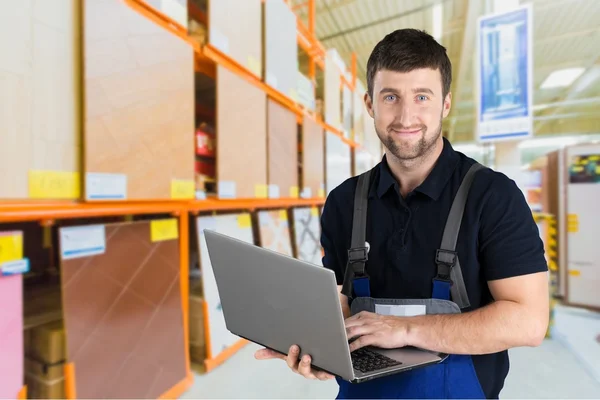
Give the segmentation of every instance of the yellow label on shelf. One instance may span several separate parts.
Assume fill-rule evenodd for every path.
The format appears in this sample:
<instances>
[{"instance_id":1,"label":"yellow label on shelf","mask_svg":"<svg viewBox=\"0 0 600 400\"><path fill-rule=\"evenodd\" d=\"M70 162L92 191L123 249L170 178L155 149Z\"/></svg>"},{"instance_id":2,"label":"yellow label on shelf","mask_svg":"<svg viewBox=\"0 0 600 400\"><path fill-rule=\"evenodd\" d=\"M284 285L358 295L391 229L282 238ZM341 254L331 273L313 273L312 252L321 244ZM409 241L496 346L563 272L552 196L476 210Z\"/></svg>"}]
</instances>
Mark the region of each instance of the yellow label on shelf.
<instances>
[{"instance_id":1,"label":"yellow label on shelf","mask_svg":"<svg viewBox=\"0 0 600 400\"><path fill-rule=\"evenodd\" d=\"M298 198L299 196L299 187L295 186L294 186L290 188L290 197L293 198Z\"/></svg>"},{"instance_id":2,"label":"yellow label on shelf","mask_svg":"<svg viewBox=\"0 0 600 400\"><path fill-rule=\"evenodd\" d=\"M255 197L258 198L263 199L268 198L269 191L268 189L268 185L256 185L255 188Z\"/></svg>"},{"instance_id":3,"label":"yellow label on shelf","mask_svg":"<svg viewBox=\"0 0 600 400\"><path fill-rule=\"evenodd\" d=\"M157 220L151 221L151 241L154 242L170 240L177 239L179 236L178 225L178 221L174 218L169 219Z\"/></svg>"},{"instance_id":4,"label":"yellow label on shelf","mask_svg":"<svg viewBox=\"0 0 600 400\"><path fill-rule=\"evenodd\" d=\"M81 189L79 173L75 172L49 171L30 170L28 178L29 182L29 197L33 199L78 199L81 195Z\"/></svg>"},{"instance_id":5,"label":"yellow label on shelf","mask_svg":"<svg viewBox=\"0 0 600 400\"><path fill-rule=\"evenodd\" d=\"M596 168L595 172L597 173L595 174L600 174L600 165L597 165Z\"/></svg>"},{"instance_id":6,"label":"yellow label on shelf","mask_svg":"<svg viewBox=\"0 0 600 400\"><path fill-rule=\"evenodd\" d=\"M262 68L261 61L256 58L252 56L248 56L247 65L248 69L253 73L259 77L263 76L262 75Z\"/></svg>"},{"instance_id":7,"label":"yellow label on shelf","mask_svg":"<svg viewBox=\"0 0 600 400\"><path fill-rule=\"evenodd\" d=\"M21 260L23 257L23 237L21 232L0 232L0 264L7 262Z\"/></svg>"},{"instance_id":8,"label":"yellow label on shelf","mask_svg":"<svg viewBox=\"0 0 600 400\"><path fill-rule=\"evenodd\" d=\"M579 224L577 223L569 223L567 229L568 233L577 233L579 230Z\"/></svg>"},{"instance_id":9,"label":"yellow label on shelf","mask_svg":"<svg viewBox=\"0 0 600 400\"><path fill-rule=\"evenodd\" d=\"M195 199L195 185L193 180L171 180L171 199Z\"/></svg>"},{"instance_id":10,"label":"yellow label on shelf","mask_svg":"<svg viewBox=\"0 0 600 400\"><path fill-rule=\"evenodd\" d=\"M288 219L287 215L287 211L285 210L280 210L279 215L279 219L282 221L287 221Z\"/></svg>"},{"instance_id":11,"label":"yellow label on shelf","mask_svg":"<svg viewBox=\"0 0 600 400\"><path fill-rule=\"evenodd\" d=\"M319 189L318 192L318 198L324 198L325 196L325 190L323 189Z\"/></svg>"},{"instance_id":12,"label":"yellow label on shelf","mask_svg":"<svg viewBox=\"0 0 600 400\"><path fill-rule=\"evenodd\" d=\"M251 219L250 214L249 214L245 213L247 214L242 214L238 216L237 220L238 222L238 226L241 228L247 228L251 227Z\"/></svg>"},{"instance_id":13,"label":"yellow label on shelf","mask_svg":"<svg viewBox=\"0 0 600 400\"><path fill-rule=\"evenodd\" d=\"M311 214L312 216L317 217L319 216L319 212L318 208L314 207L312 207L311 210Z\"/></svg>"},{"instance_id":14,"label":"yellow label on shelf","mask_svg":"<svg viewBox=\"0 0 600 400\"><path fill-rule=\"evenodd\" d=\"M569 275L574 276L579 276L581 275L581 271L577 270L569 270Z\"/></svg>"}]
</instances>

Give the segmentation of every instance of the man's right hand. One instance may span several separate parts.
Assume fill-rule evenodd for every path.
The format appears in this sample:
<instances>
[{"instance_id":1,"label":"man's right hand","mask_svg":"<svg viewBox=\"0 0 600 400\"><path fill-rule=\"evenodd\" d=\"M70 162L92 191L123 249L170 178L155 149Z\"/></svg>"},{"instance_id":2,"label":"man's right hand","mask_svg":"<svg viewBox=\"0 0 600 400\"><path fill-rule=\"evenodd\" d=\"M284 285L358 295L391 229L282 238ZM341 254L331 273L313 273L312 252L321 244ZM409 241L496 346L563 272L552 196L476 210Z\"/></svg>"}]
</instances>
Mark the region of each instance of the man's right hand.
<instances>
[{"instance_id":1,"label":"man's right hand","mask_svg":"<svg viewBox=\"0 0 600 400\"><path fill-rule=\"evenodd\" d=\"M281 359L285 361L290 369L296 373L299 374L308 379L318 379L322 381L326 381L334 378L334 376L323 371L316 370L311 367L311 360L310 356L306 355L299 361L299 350L298 346L291 346L287 356L269 349L261 349L255 353L255 358L259 360L277 359Z\"/></svg>"}]
</instances>

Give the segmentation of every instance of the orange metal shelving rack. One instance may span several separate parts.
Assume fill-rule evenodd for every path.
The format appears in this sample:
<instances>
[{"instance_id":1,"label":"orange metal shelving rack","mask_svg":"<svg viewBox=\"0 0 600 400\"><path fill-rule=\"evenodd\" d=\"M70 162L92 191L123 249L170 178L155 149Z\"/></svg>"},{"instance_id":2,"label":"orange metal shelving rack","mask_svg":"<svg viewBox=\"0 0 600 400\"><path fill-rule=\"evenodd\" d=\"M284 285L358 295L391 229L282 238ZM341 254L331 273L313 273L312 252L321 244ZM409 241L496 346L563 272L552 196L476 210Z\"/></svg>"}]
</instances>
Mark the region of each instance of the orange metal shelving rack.
<instances>
[{"instance_id":1,"label":"orange metal shelving rack","mask_svg":"<svg viewBox=\"0 0 600 400\"><path fill-rule=\"evenodd\" d=\"M205 212L232 211L252 211L263 209L302 207L318 207L324 204L324 198L311 199L284 199L194 200L104 202L57 201L31 200L19 202L10 201L0 202L0 223L37 221L45 226L53 225L57 220L84 218L94 218L135 215L169 214L178 218L179 223L181 292L184 315L185 345L189 349L189 305L187 300L189 296L189 216ZM195 69L210 77L216 77L216 65L222 65L261 89L273 100L295 113L300 125L305 117L312 118L325 130L331 132L339 137L353 149L360 148L359 144L345 137L341 131L329 125L314 113L305 109L289 97L279 92L258 78L245 68L210 45L202 45L190 38L186 28L150 6L143 0L122 0L133 9L155 22L188 43L195 51ZM316 68L324 69L325 49L315 36L315 0L310 0L296 7L308 7L308 27L298 18L298 44L309 57L309 78L315 80ZM186 352L187 377L160 398L179 398L189 387L193 381L190 363L189 352ZM65 378L66 398L77 399L75 380L76 367L73 363L65 365ZM243 346L247 342L242 340L217 357L208 359L205 364L207 370L211 370L223 362ZM353 53L351 67L352 79L348 80L343 70L340 85L345 85L354 91L356 79L356 57ZM192 6L190 14L203 23L209 22L207 16ZM18 397L25 398L27 391L25 386Z\"/></svg>"}]
</instances>

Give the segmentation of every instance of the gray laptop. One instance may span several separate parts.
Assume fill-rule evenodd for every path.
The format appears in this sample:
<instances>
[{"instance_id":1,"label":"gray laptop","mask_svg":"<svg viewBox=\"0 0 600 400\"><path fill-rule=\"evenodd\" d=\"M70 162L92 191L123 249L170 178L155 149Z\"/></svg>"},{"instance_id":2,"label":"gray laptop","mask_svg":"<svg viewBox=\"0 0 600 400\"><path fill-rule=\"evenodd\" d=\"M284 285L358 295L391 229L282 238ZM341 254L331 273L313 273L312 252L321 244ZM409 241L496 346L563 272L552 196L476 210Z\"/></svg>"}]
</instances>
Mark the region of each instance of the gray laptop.
<instances>
[{"instance_id":1,"label":"gray laptop","mask_svg":"<svg viewBox=\"0 0 600 400\"><path fill-rule=\"evenodd\" d=\"M233 334L283 354L287 354L290 347L295 344L301 348L301 355L307 354L311 356L313 366L348 381L356 383L441 362L446 356L415 348L385 349L370 347L350 353L335 277L333 271L208 230L204 230L205 238L219 294L227 329Z\"/></svg>"}]
</instances>

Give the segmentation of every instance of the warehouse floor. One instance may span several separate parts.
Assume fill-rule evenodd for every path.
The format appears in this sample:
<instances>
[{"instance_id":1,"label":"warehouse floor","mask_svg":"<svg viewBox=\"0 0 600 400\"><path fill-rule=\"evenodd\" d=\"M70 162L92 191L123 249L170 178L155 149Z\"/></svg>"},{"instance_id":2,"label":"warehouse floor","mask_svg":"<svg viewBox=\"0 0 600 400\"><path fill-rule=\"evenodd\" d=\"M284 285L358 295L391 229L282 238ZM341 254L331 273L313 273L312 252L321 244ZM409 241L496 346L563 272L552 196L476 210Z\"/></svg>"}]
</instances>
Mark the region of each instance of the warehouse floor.
<instances>
[{"instance_id":1,"label":"warehouse floor","mask_svg":"<svg viewBox=\"0 0 600 400\"><path fill-rule=\"evenodd\" d=\"M252 344L247 346L221 366L209 374L195 377L194 386L182 397L186 399L214 398L335 398L337 387L335 382L322 382L308 381L290 372L281 360L266 361L256 361L252 355L258 347ZM539 348L518 348L510 351L511 369L501 398L560 398L569 399L600 398L600 382L596 381L583 367L575 355L559 342L554 340L546 340Z\"/></svg>"}]
</instances>

